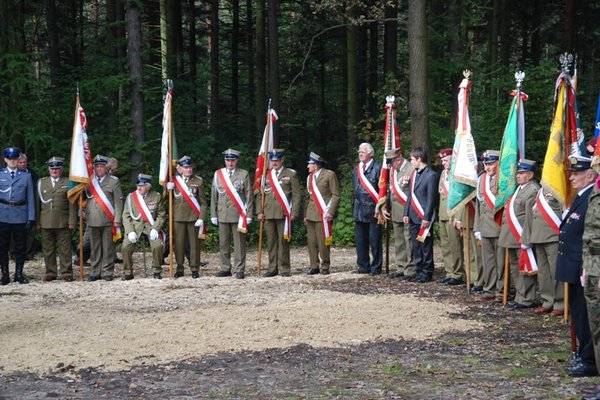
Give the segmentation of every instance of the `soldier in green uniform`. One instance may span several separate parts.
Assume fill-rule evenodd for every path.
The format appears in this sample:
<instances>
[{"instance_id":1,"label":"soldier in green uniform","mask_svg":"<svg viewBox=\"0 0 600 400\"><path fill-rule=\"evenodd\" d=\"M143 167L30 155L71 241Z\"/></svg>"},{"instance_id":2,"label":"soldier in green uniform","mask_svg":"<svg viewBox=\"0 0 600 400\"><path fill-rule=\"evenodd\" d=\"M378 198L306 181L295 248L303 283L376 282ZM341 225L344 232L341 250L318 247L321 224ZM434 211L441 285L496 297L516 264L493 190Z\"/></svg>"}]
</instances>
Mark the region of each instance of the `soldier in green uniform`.
<instances>
[{"instance_id":1,"label":"soldier in green uniform","mask_svg":"<svg viewBox=\"0 0 600 400\"><path fill-rule=\"evenodd\" d=\"M185 244L188 240L190 247L190 255L189 264L192 278L197 279L199 275L201 244L200 239L204 239L206 226L205 225L207 204L203 186L203 179L193 173L193 159L188 156L184 156L177 161L177 169L178 175L174 177L174 181L169 183L167 188L174 190L173 196L174 250L177 267L174 277L184 277Z\"/></svg>"},{"instance_id":2,"label":"soldier in green uniform","mask_svg":"<svg viewBox=\"0 0 600 400\"><path fill-rule=\"evenodd\" d=\"M522 309L534 307L537 270L528 271L519 266L521 256L526 257L526 253L533 257L530 246L521 243L522 230L525 224L527 211L533 207L540 187L538 183L533 180L536 162L529 160L523 159L518 162L516 176L518 187L505 206L498 244L503 250L508 248L508 255L510 266L510 274L516 289L516 295L514 301L508 302L508 306L514 309Z\"/></svg>"},{"instance_id":3,"label":"soldier in green uniform","mask_svg":"<svg viewBox=\"0 0 600 400\"><path fill-rule=\"evenodd\" d=\"M246 262L246 239L247 225L251 223L253 208L253 190L248 172L238 167L240 152L233 149L228 149L223 152L225 167L216 171L213 178L211 196L211 223L219 227L219 244L221 260L221 267L215 276L220 277L231 276L232 270L237 279L244 279ZM233 237L234 257L234 264L232 268L231 259L230 238Z\"/></svg>"},{"instance_id":4,"label":"soldier in green uniform","mask_svg":"<svg viewBox=\"0 0 600 400\"><path fill-rule=\"evenodd\" d=\"M498 245L498 238L500 230L494 218L495 194L499 155L499 151L495 150L487 150L483 155L483 160L485 172L481 174L478 181L477 192L476 213L474 225L474 234L477 239L481 241L482 251L483 280L484 284L483 290L480 292L482 300L487 300L502 299L502 295L503 285L501 268L504 268L504 255Z\"/></svg>"},{"instance_id":5,"label":"soldier in green uniform","mask_svg":"<svg viewBox=\"0 0 600 400\"><path fill-rule=\"evenodd\" d=\"M412 262L412 247L408 225L404 224L403 219L407 197L410 190L409 184L411 175L414 168L408 160L404 159L399 148L390 150L385 153L387 161L391 163L388 193L390 197L389 203L391 208L391 212L387 208L387 204L382 204L382 210L384 218L392 221L394 232L394 246L397 269L395 273L390 274L390 278L398 278L404 280L409 279L415 275L416 271L416 267Z\"/></svg>"},{"instance_id":6,"label":"soldier in green uniform","mask_svg":"<svg viewBox=\"0 0 600 400\"><path fill-rule=\"evenodd\" d=\"M56 280L58 271L56 257L58 252L63 280L69 282L73 281L73 270L71 257L72 247L70 231L75 227L77 214L77 207L68 201L67 195L69 178L62 177L64 159L59 157L53 157L47 162L50 176L39 179L37 183L37 192L36 211L37 219L36 224L41 233L42 249L46 270L44 281L48 282Z\"/></svg>"},{"instance_id":7,"label":"soldier in green uniform","mask_svg":"<svg viewBox=\"0 0 600 400\"><path fill-rule=\"evenodd\" d=\"M123 211L123 196L121 186L118 178L108 173L107 166L108 160L106 156L96 155L93 160L94 174L92 181L86 190L87 202L85 216L90 232L91 253L90 260L92 271L87 281L96 281L102 278L107 281L113 280L116 251L113 239L113 233L120 229Z\"/></svg>"},{"instance_id":8,"label":"soldier in green uniform","mask_svg":"<svg viewBox=\"0 0 600 400\"><path fill-rule=\"evenodd\" d=\"M296 170L284 167L285 150L281 149L273 149L269 154L272 167L268 172L264 185L264 207L261 198L261 193L257 193L256 204L256 213L259 221L264 221L264 228L268 242L269 268L263 277L272 277L278 275L285 277L290 277L290 255L291 227L292 221L298 220L301 203L301 192Z\"/></svg>"},{"instance_id":9,"label":"soldier in green uniform","mask_svg":"<svg viewBox=\"0 0 600 400\"><path fill-rule=\"evenodd\" d=\"M161 266L163 258L164 246L159 234L166 218L166 212L161 202L161 195L157 192L152 190L151 179L151 175L139 174L136 181L136 190L128 195L126 199L123 214L123 225L125 233L121 251L123 256L124 270L124 275L121 280L130 280L134 278L132 258L135 244L142 234L148 237L152 253L152 259L153 275L154 279L161 279Z\"/></svg>"},{"instance_id":10,"label":"soldier in green uniform","mask_svg":"<svg viewBox=\"0 0 600 400\"><path fill-rule=\"evenodd\" d=\"M470 262L470 283L473 287L473 292L480 295L483 291L484 280L483 279L482 254L480 240L475 236L475 232L473 228L475 217L476 200L474 199L466 204L458 207L454 215L453 220L454 227L461 233L463 240L463 258L466 267L467 254ZM465 235L467 234L467 226L469 226L468 232L470 236L468 241Z\"/></svg>"},{"instance_id":11,"label":"soldier in green uniform","mask_svg":"<svg viewBox=\"0 0 600 400\"><path fill-rule=\"evenodd\" d=\"M441 150L438 154L444 168L440 176L438 187L440 195L439 209L440 235L445 271L445 276L439 282L447 285L458 285L463 283L465 276L462 249L462 239L459 232L455 227L453 221L448 212L449 178L449 174L451 165L452 149L449 148Z\"/></svg>"},{"instance_id":12,"label":"soldier in green uniform","mask_svg":"<svg viewBox=\"0 0 600 400\"><path fill-rule=\"evenodd\" d=\"M533 311L537 314L550 313L555 316L562 316L564 308L564 284L555 280L555 274L558 251L558 239L561 219L563 210L559 200L549 191L542 188L538 191L535 205L531 209L527 209L526 222L521 240L522 244L532 247L535 251L538 268L537 278L542 301L542 305Z\"/></svg>"},{"instance_id":13,"label":"soldier in green uniform","mask_svg":"<svg viewBox=\"0 0 600 400\"><path fill-rule=\"evenodd\" d=\"M307 274L312 275L320 273L326 275L330 273L330 249L333 232L332 222L335 217L340 198L340 192L339 183L335 172L324 168L325 160L312 151L306 164L309 174L307 178L307 191L304 204L304 220L307 230L307 243L309 254L310 269Z\"/></svg>"},{"instance_id":14,"label":"soldier in green uniform","mask_svg":"<svg viewBox=\"0 0 600 400\"><path fill-rule=\"evenodd\" d=\"M589 323L594 347L596 366L600 371L600 178L597 177L594 187L589 195L587 212L585 216L583 238L583 271L584 291L587 307ZM593 395L583 398L587 400L600 400L600 384L592 389ZM590 171L588 174L597 176L596 171Z\"/></svg>"}]
</instances>

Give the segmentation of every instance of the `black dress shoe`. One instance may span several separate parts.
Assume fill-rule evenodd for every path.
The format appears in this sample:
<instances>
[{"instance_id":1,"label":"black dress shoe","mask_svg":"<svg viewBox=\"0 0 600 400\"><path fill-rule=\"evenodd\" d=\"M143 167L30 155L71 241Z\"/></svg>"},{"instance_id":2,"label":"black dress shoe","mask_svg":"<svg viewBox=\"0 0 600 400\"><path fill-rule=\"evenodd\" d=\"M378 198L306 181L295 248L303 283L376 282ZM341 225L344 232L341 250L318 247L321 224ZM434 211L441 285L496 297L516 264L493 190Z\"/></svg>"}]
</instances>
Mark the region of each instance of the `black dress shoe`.
<instances>
[{"instance_id":1,"label":"black dress shoe","mask_svg":"<svg viewBox=\"0 0 600 400\"><path fill-rule=\"evenodd\" d=\"M117 257L114 259L114 263L117 264L121 264L123 263L123 259L121 259Z\"/></svg>"},{"instance_id":2,"label":"black dress shoe","mask_svg":"<svg viewBox=\"0 0 600 400\"><path fill-rule=\"evenodd\" d=\"M357 274L367 274L370 272L366 270L357 269L357 270L352 271L352 273Z\"/></svg>"},{"instance_id":3,"label":"black dress shoe","mask_svg":"<svg viewBox=\"0 0 600 400\"><path fill-rule=\"evenodd\" d=\"M236 272L235 274L235 278L238 279L244 279L245 277L245 273L243 272Z\"/></svg>"},{"instance_id":4,"label":"black dress shoe","mask_svg":"<svg viewBox=\"0 0 600 400\"><path fill-rule=\"evenodd\" d=\"M284 277L289 277L292 275L288 272L283 272L279 274L279 276Z\"/></svg>"},{"instance_id":5,"label":"black dress shoe","mask_svg":"<svg viewBox=\"0 0 600 400\"><path fill-rule=\"evenodd\" d=\"M445 284L450 280L454 278L451 278L447 276L443 278L442 278L437 281L439 283Z\"/></svg>"},{"instance_id":6,"label":"black dress shoe","mask_svg":"<svg viewBox=\"0 0 600 400\"><path fill-rule=\"evenodd\" d=\"M403 272L396 272L391 274L388 276L391 278L401 278L405 276Z\"/></svg>"},{"instance_id":7,"label":"black dress shoe","mask_svg":"<svg viewBox=\"0 0 600 400\"><path fill-rule=\"evenodd\" d=\"M194 279L200 278L198 277L200 276L198 271L192 271L191 276Z\"/></svg>"},{"instance_id":8,"label":"black dress shoe","mask_svg":"<svg viewBox=\"0 0 600 400\"><path fill-rule=\"evenodd\" d=\"M278 273L273 271L269 271L267 272L262 276L267 278L271 277L274 277L278 275Z\"/></svg>"},{"instance_id":9,"label":"black dress shoe","mask_svg":"<svg viewBox=\"0 0 600 400\"><path fill-rule=\"evenodd\" d=\"M568 375L574 377L580 377L595 376L599 375L595 367L590 367L582 362L578 364L577 364L570 368L568 368Z\"/></svg>"},{"instance_id":10,"label":"black dress shoe","mask_svg":"<svg viewBox=\"0 0 600 400\"><path fill-rule=\"evenodd\" d=\"M14 282L18 282L20 284L28 284L29 282L27 278L23 275L15 275L14 278Z\"/></svg>"},{"instance_id":11,"label":"black dress shoe","mask_svg":"<svg viewBox=\"0 0 600 400\"><path fill-rule=\"evenodd\" d=\"M64 276L63 279L65 282L73 282L73 277L69 275L66 276Z\"/></svg>"},{"instance_id":12,"label":"black dress shoe","mask_svg":"<svg viewBox=\"0 0 600 400\"><path fill-rule=\"evenodd\" d=\"M125 275L120 279L124 281L133 280L134 278L134 276L132 275Z\"/></svg>"},{"instance_id":13,"label":"black dress shoe","mask_svg":"<svg viewBox=\"0 0 600 400\"><path fill-rule=\"evenodd\" d=\"M408 275L404 275L398 278L401 280L410 281L414 278L414 276Z\"/></svg>"},{"instance_id":14,"label":"black dress shoe","mask_svg":"<svg viewBox=\"0 0 600 400\"><path fill-rule=\"evenodd\" d=\"M582 396L582 400L600 400L600 391L595 394L591 396L583 397Z\"/></svg>"},{"instance_id":15,"label":"black dress shoe","mask_svg":"<svg viewBox=\"0 0 600 400\"><path fill-rule=\"evenodd\" d=\"M510 308L511 308L515 310L519 310L531 308L535 307L532 305L527 305L513 301L507 302L507 304Z\"/></svg>"},{"instance_id":16,"label":"black dress shoe","mask_svg":"<svg viewBox=\"0 0 600 400\"><path fill-rule=\"evenodd\" d=\"M161 273L154 273L153 276L154 279L158 279L158 280L162 279Z\"/></svg>"},{"instance_id":17,"label":"black dress shoe","mask_svg":"<svg viewBox=\"0 0 600 400\"><path fill-rule=\"evenodd\" d=\"M101 279L101 277L99 276L89 275L91 276L88 276L87 280L88 282L92 282L97 281Z\"/></svg>"},{"instance_id":18,"label":"black dress shoe","mask_svg":"<svg viewBox=\"0 0 600 400\"><path fill-rule=\"evenodd\" d=\"M372 271L368 274L371 276L376 276L381 274L381 272L379 271Z\"/></svg>"},{"instance_id":19,"label":"black dress shoe","mask_svg":"<svg viewBox=\"0 0 600 400\"><path fill-rule=\"evenodd\" d=\"M57 279L56 276L47 276L42 280L45 282L49 282L53 281Z\"/></svg>"},{"instance_id":20,"label":"black dress shoe","mask_svg":"<svg viewBox=\"0 0 600 400\"><path fill-rule=\"evenodd\" d=\"M0 281L0 285L4 286L9 284L10 282L10 277L7 275L3 275Z\"/></svg>"},{"instance_id":21,"label":"black dress shoe","mask_svg":"<svg viewBox=\"0 0 600 400\"><path fill-rule=\"evenodd\" d=\"M215 276L218 277L226 277L231 276L231 272L229 271L219 270L221 271L216 272Z\"/></svg>"},{"instance_id":22,"label":"black dress shoe","mask_svg":"<svg viewBox=\"0 0 600 400\"><path fill-rule=\"evenodd\" d=\"M422 275L416 279L415 280L416 283L426 283L431 281L432 279L432 278L426 275Z\"/></svg>"},{"instance_id":23,"label":"black dress shoe","mask_svg":"<svg viewBox=\"0 0 600 400\"><path fill-rule=\"evenodd\" d=\"M307 273L307 275L314 275L319 274L320 270L317 268L314 268L310 269Z\"/></svg>"},{"instance_id":24,"label":"black dress shoe","mask_svg":"<svg viewBox=\"0 0 600 400\"><path fill-rule=\"evenodd\" d=\"M184 276L184 272L182 271L176 271L174 275L174 279L175 278L183 277Z\"/></svg>"},{"instance_id":25,"label":"black dress shoe","mask_svg":"<svg viewBox=\"0 0 600 400\"><path fill-rule=\"evenodd\" d=\"M483 286L474 286L472 289L472 291L476 293L480 293L483 292Z\"/></svg>"},{"instance_id":26,"label":"black dress shoe","mask_svg":"<svg viewBox=\"0 0 600 400\"><path fill-rule=\"evenodd\" d=\"M330 273L329 269L321 269L320 272L321 275L329 275Z\"/></svg>"},{"instance_id":27,"label":"black dress shoe","mask_svg":"<svg viewBox=\"0 0 600 400\"><path fill-rule=\"evenodd\" d=\"M449 278L445 283L447 285L452 285L450 286L457 285L461 285L463 283L462 280L453 278Z\"/></svg>"},{"instance_id":28,"label":"black dress shoe","mask_svg":"<svg viewBox=\"0 0 600 400\"><path fill-rule=\"evenodd\" d=\"M113 280L113 276L105 276L102 278L106 281L111 281Z\"/></svg>"}]
</instances>

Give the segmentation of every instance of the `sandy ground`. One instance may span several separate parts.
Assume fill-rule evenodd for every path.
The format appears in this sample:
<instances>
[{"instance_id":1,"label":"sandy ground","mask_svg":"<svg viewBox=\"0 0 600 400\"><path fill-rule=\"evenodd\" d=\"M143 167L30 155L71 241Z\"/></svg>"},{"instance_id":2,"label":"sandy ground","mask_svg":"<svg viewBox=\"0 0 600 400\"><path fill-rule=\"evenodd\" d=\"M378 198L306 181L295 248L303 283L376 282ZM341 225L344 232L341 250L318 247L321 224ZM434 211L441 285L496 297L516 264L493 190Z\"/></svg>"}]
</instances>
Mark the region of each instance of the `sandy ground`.
<instances>
[{"instance_id":1,"label":"sandy ground","mask_svg":"<svg viewBox=\"0 0 600 400\"><path fill-rule=\"evenodd\" d=\"M217 254L204 254L208 267L201 269L201 279L190 279L188 269L184 278L155 280L143 276L141 254L136 254L136 279L131 281L93 282L41 282L44 272L41 260L27 263L25 271L32 281L27 285L11 284L0 288L0 330L3 348L12 350L0 352L0 371L8 372L25 371L42 374L65 368L74 370L91 367L107 371L127 370L140 365L151 365L186 359L198 355L289 347L301 344L324 348L334 348L387 339L417 339L434 338L448 332L478 331L485 328L480 322L459 318L463 310L460 305L434 301L411 294L378 293L365 295L326 290L327 284L351 280L389 279L352 274L354 249L333 249L332 258L336 263L330 276L305 276L308 256L305 249L295 249L292 256L293 263L292 278L261 278L256 275L256 253L249 254L246 280L212 277L218 266ZM118 265L115 275L120 275L122 271Z\"/></svg>"}]
</instances>

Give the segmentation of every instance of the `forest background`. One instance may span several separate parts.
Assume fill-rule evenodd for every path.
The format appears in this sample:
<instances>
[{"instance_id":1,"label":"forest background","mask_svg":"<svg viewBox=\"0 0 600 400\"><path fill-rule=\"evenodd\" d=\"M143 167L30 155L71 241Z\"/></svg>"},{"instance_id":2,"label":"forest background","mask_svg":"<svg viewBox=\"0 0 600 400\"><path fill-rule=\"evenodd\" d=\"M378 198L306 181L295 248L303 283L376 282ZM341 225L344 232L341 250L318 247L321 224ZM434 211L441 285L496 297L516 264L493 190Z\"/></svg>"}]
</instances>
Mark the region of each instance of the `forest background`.
<instances>
[{"instance_id":1,"label":"forest background","mask_svg":"<svg viewBox=\"0 0 600 400\"><path fill-rule=\"evenodd\" d=\"M45 161L54 155L69 158L77 87L88 119L91 151L120 159L119 175L126 192L130 190L139 171L158 175L165 79L173 79L173 123L179 155L189 155L196 161L195 173L205 178L207 196L214 170L223 165L221 152L230 146L243 152L241 167L253 171L265 124L268 101L280 116L275 126L275 146L287 149L286 164L298 171L302 182L306 176L305 162L310 151L318 152L338 174L344 195L335 229L334 244L350 244L353 239L350 194L350 175L358 144L366 140L375 146L377 160L382 160L385 96L394 95L404 155L408 155L412 145L424 145L432 154L453 144L457 89L465 69L473 70L470 109L473 134L478 152L491 148L499 148L511 101L510 93L515 87L514 72L522 69L526 74L523 90L530 96L526 106L526 157L541 162L546 149L554 106L554 85L560 69L559 55L567 51L576 55L580 117L587 138L593 134L600 83L600 29L600 3L586 0L397 0L289 0L0 0L0 146L17 145L29 155L30 165L41 177L47 174ZM294 234L296 244L304 243L303 227L297 223ZM210 248L215 242L214 232L207 243ZM256 227L249 237L256 244Z\"/></svg>"}]
</instances>

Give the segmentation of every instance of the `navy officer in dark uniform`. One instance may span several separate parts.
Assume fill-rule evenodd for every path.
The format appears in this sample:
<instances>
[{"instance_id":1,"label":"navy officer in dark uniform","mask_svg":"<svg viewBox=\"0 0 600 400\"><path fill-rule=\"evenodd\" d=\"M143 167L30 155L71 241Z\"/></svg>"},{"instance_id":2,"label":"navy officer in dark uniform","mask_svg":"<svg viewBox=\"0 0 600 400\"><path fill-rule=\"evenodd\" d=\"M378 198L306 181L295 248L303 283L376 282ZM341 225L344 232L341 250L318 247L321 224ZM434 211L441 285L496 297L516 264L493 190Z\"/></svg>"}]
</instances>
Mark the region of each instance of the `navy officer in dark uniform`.
<instances>
[{"instance_id":1,"label":"navy officer in dark uniform","mask_svg":"<svg viewBox=\"0 0 600 400\"><path fill-rule=\"evenodd\" d=\"M588 198L593 188L596 177L596 173L591 168L591 158L575 156L570 158L571 172L569 179L573 188L576 192L571 205L564 216L560 226L558 252L555 280L568 283L569 306L574 324L577 338L579 342L579 361L568 369L569 375L574 377L593 376L598 374L596 367L594 351L590 328L584 291L581 281L583 259L582 255L584 224L588 206Z\"/></svg>"},{"instance_id":2,"label":"navy officer in dark uniform","mask_svg":"<svg viewBox=\"0 0 600 400\"><path fill-rule=\"evenodd\" d=\"M34 187L31 174L26 171L17 168L19 157L21 153L20 149L16 147L8 147L3 150L4 159L7 166L0 170L0 264L2 272L1 285L7 285L10 281L8 263L9 259L8 254L11 238L15 241L15 260L16 266L15 270L14 281L23 284L27 284L28 280L23 274L23 270L25 259L27 232L35 223Z\"/></svg>"}]
</instances>

